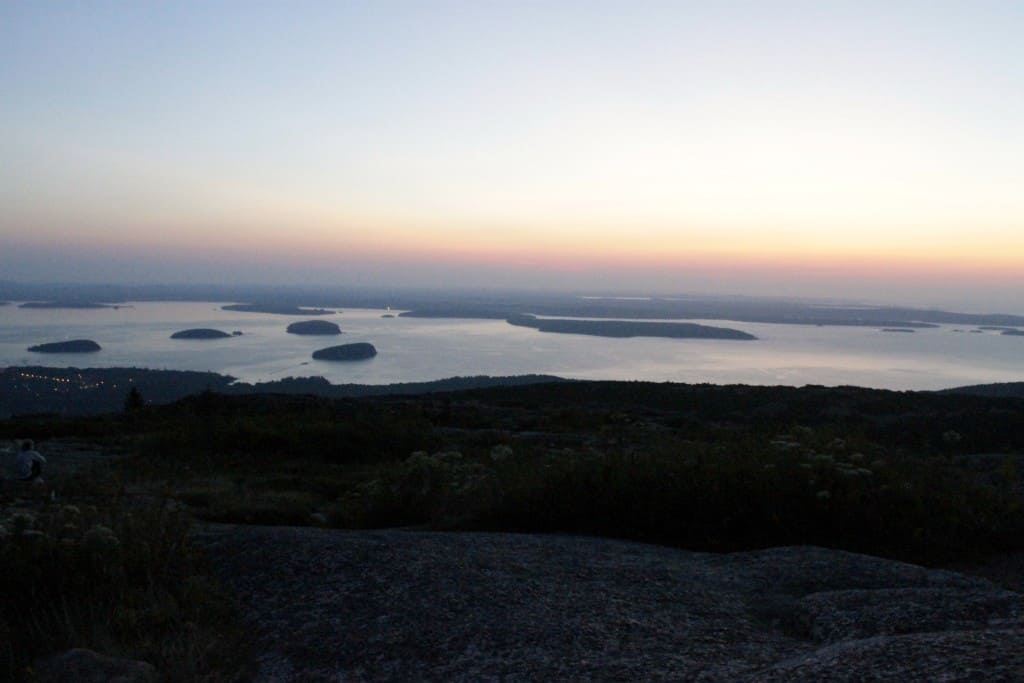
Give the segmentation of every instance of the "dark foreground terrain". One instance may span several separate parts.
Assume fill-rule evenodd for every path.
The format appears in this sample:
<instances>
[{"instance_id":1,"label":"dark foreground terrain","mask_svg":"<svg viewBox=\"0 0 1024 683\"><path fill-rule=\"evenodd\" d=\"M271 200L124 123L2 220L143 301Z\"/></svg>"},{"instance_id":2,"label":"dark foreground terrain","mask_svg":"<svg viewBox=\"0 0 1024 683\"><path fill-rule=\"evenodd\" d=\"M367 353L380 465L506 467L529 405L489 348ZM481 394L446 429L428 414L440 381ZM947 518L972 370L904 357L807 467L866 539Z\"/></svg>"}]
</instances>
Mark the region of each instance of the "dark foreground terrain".
<instances>
[{"instance_id":1,"label":"dark foreground terrain","mask_svg":"<svg viewBox=\"0 0 1024 683\"><path fill-rule=\"evenodd\" d=\"M505 680L846 681L876 680L1019 681L1024 677L1024 596L979 579L861 555L806 546L727 554L705 554L590 537L385 531L353 532L313 529L216 526L199 533L215 560L218 574L239 598L257 646L255 681L418 680L457 681Z\"/></svg>"},{"instance_id":2,"label":"dark foreground terrain","mask_svg":"<svg viewBox=\"0 0 1024 683\"><path fill-rule=\"evenodd\" d=\"M352 398L201 392L167 406L148 405L144 391L112 414L80 417L41 415L0 420L0 437L37 439L54 493L41 495L8 481L0 494L0 675L28 680L55 654L77 646L152 664L168 680L513 679L861 680L875 678L1018 680L1021 674L1021 552L1024 548L1024 400L1011 397L814 387L703 386L618 382L558 382L439 393ZM935 570L950 567L993 581Z\"/></svg>"}]
</instances>

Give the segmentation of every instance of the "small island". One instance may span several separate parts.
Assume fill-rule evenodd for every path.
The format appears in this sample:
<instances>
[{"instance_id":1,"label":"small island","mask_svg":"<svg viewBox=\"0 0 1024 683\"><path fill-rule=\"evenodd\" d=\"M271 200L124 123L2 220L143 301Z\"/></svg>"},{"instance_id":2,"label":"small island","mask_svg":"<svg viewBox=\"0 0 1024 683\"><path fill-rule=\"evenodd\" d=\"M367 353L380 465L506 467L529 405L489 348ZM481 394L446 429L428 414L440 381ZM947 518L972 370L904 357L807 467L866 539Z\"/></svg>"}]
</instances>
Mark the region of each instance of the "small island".
<instances>
[{"instance_id":1,"label":"small island","mask_svg":"<svg viewBox=\"0 0 1024 683\"><path fill-rule=\"evenodd\" d=\"M341 331L338 325L332 322L321 320L310 320L289 324L286 329L287 333L302 335L340 335Z\"/></svg>"},{"instance_id":2,"label":"small island","mask_svg":"<svg viewBox=\"0 0 1024 683\"><path fill-rule=\"evenodd\" d=\"M333 310L314 308L305 308L288 304L259 304L251 303L249 304L231 304L222 306L222 310L241 312L268 313L282 315L331 315L337 312Z\"/></svg>"},{"instance_id":3,"label":"small island","mask_svg":"<svg viewBox=\"0 0 1024 683\"><path fill-rule=\"evenodd\" d=\"M360 342L330 347L318 350L312 354L312 358L317 360L340 361L353 361L369 359L377 355L377 351L373 345L365 342Z\"/></svg>"},{"instance_id":4,"label":"small island","mask_svg":"<svg viewBox=\"0 0 1024 683\"><path fill-rule=\"evenodd\" d=\"M395 318L395 315L393 314L387 313L389 314L384 314L380 317L385 318Z\"/></svg>"},{"instance_id":5,"label":"small island","mask_svg":"<svg viewBox=\"0 0 1024 683\"><path fill-rule=\"evenodd\" d=\"M888 328L882 328L882 332L908 333L915 333L916 331L915 329L907 328L899 328L901 327L894 328L890 327Z\"/></svg>"},{"instance_id":6,"label":"small island","mask_svg":"<svg viewBox=\"0 0 1024 683\"><path fill-rule=\"evenodd\" d=\"M233 336L223 331L209 328L194 328L179 331L174 333L169 337L172 339L182 339L199 340L220 339Z\"/></svg>"},{"instance_id":7,"label":"small island","mask_svg":"<svg viewBox=\"0 0 1024 683\"><path fill-rule=\"evenodd\" d=\"M94 341L85 339L78 339L65 341L48 343L28 347L28 352L45 353L87 353L100 351L102 347Z\"/></svg>"},{"instance_id":8,"label":"small island","mask_svg":"<svg viewBox=\"0 0 1024 683\"><path fill-rule=\"evenodd\" d=\"M702 325L693 323L618 320L540 319L532 315L515 315L505 319L509 324L534 328L542 332L573 334L621 338L640 337L689 338L735 340L757 340L755 336L739 330Z\"/></svg>"},{"instance_id":9,"label":"small island","mask_svg":"<svg viewBox=\"0 0 1024 683\"><path fill-rule=\"evenodd\" d=\"M1001 332L1002 335L1011 336L1024 336L1024 331L1016 329L1006 329Z\"/></svg>"}]
</instances>

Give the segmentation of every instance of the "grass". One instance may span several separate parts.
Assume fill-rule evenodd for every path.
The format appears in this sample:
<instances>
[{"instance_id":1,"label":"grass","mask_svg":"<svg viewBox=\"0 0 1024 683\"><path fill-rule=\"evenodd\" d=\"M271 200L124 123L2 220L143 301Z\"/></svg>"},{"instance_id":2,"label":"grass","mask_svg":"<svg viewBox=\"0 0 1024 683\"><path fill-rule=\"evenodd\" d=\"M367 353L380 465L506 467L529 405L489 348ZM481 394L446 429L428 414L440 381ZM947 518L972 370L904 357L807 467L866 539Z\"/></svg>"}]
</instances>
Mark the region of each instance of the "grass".
<instances>
[{"instance_id":1,"label":"grass","mask_svg":"<svg viewBox=\"0 0 1024 683\"><path fill-rule=\"evenodd\" d=\"M93 482L81 477L59 503L47 500L19 508L5 507L0 526L0 677L6 680L31 679L31 663L38 657L73 647L86 647L110 655L149 661L170 681L241 680L247 666L246 644L231 600L221 591L201 555L189 541L190 516L173 500L151 500L144 503L109 495L109 482Z\"/></svg>"}]
</instances>

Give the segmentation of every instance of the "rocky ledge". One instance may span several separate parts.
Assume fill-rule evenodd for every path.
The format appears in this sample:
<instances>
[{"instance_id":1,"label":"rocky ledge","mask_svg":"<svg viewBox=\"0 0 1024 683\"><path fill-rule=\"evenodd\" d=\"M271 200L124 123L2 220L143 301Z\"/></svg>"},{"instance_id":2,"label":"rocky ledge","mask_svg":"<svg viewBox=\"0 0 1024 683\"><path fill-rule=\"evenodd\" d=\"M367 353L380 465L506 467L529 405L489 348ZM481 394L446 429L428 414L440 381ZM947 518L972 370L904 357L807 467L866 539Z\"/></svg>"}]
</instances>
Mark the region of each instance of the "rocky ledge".
<instances>
[{"instance_id":1,"label":"rocky ledge","mask_svg":"<svg viewBox=\"0 0 1024 683\"><path fill-rule=\"evenodd\" d=\"M65 341L46 343L28 347L27 351L41 353L83 353L96 352L101 350L100 345L94 341L85 339L77 339Z\"/></svg>"},{"instance_id":2,"label":"rocky ledge","mask_svg":"<svg viewBox=\"0 0 1024 683\"><path fill-rule=\"evenodd\" d=\"M351 361L368 359L378 355L374 345L364 342L334 346L322 349L313 352L312 357L317 360L342 361Z\"/></svg>"},{"instance_id":3,"label":"rocky ledge","mask_svg":"<svg viewBox=\"0 0 1024 683\"><path fill-rule=\"evenodd\" d=\"M221 579L235 592L255 638L260 681L350 680L703 680L707 681L1020 680L1024 672L1024 597L981 579L873 557L814 547L788 547L729 554L707 554L598 538L487 533L353 532L323 529L216 525L197 532L197 540L209 550Z\"/></svg>"},{"instance_id":4,"label":"rocky ledge","mask_svg":"<svg viewBox=\"0 0 1024 683\"><path fill-rule=\"evenodd\" d=\"M220 330L208 328L195 328L178 331L174 333L169 337L172 339L191 339L189 340L199 339L203 340L229 338L233 335Z\"/></svg>"}]
</instances>

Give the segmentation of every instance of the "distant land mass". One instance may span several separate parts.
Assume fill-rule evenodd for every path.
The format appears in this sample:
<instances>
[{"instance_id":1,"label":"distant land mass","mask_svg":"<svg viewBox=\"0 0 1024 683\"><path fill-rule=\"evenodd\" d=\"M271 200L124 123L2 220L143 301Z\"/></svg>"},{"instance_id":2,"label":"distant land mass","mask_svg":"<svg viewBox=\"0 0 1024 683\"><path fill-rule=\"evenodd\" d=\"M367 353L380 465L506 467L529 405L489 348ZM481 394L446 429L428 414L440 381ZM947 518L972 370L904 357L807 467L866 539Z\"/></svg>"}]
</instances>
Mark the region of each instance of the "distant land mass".
<instances>
[{"instance_id":1,"label":"distant land mass","mask_svg":"<svg viewBox=\"0 0 1024 683\"><path fill-rule=\"evenodd\" d=\"M994 397L1024 398L1024 382L1005 382L1003 383L996 383L973 385L959 387L942 390L938 393L970 394L979 396Z\"/></svg>"},{"instance_id":2,"label":"distant land mass","mask_svg":"<svg viewBox=\"0 0 1024 683\"><path fill-rule=\"evenodd\" d=\"M288 325L286 329L288 333L300 335L337 335L342 333L338 325L332 322L323 320L310 320L308 321L296 322Z\"/></svg>"},{"instance_id":3,"label":"distant land mass","mask_svg":"<svg viewBox=\"0 0 1024 683\"><path fill-rule=\"evenodd\" d=\"M506 319L509 324L534 328L543 332L624 338L641 336L648 337L716 339L733 340L757 340L755 336L739 330L695 324L696 323L599 320L541 319L531 315L514 315Z\"/></svg>"},{"instance_id":4,"label":"distant land mass","mask_svg":"<svg viewBox=\"0 0 1024 683\"><path fill-rule=\"evenodd\" d=\"M1015 330L1015 327L997 326L988 325L979 326L977 329L987 331L1000 331Z\"/></svg>"},{"instance_id":5,"label":"distant land mass","mask_svg":"<svg viewBox=\"0 0 1024 683\"><path fill-rule=\"evenodd\" d=\"M883 332L908 333L913 333L917 331L911 328L904 328L900 327L898 328L881 328Z\"/></svg>"},{"instance_id":6,"label":"distant land mass","mask_svg":"<svg viewBox=\"0 0 1024 683\"><path fill-rule=\"evenodd\" d=\"M825 326L848 326L928 328L939 327L936 322L886 317L874 309L816 308L802 308L773 312L771 308L755 311L732 307L728 305L712 308L703 306L691 307L667 303L663 306L651 306L651 302L630 300L623 305L601 306L590 300L572 305L531 307L530 314L506 308L486 308L475 306L444 306L419 308L401 313L400 317L441 318L504 319L520 315L574 316L590 318L616 318L623 319L648 318L656 319L677 318L725 320L744 322Z\"/></svg>"},{"instance_id":7,"label":"distant land mass","mask_svg":"<svg viewBox=\"0 0 1024 683\"><path fill-rule=\"evenodd\" d=\"M245 312L266 313L282 315L332 315L337 311L318 308L308 308L287 304L270 304L231 304L222 306L223 310L238 312Z\"/></svg>"},{"instance_id":8,"label":"distant land mass","mask_svg":"<svg viewBox=\"0 0 1024 683\"><path fill-rule=\"evenodd\" d=\"M340 361L352 361L369 359L377 355L377 351L372 344L364 342L358 342L330 347L318 350L313 352L312 357L317 360Z\"/></svg>"},{"instance_id":9,"label":"distant land mass","mask_svg":"<svg viewBox=\"0 0 1024 683\"><path fill-rule=\"evenodd\" d=\"M220 330L208 328L194 328L179 331L174 333L169 337L172 339L179 339L200 340L219 339L232 337L232 335Z\"/></svg>"},{"instance_id":10,"label":"distant land mass","mask_svg":"<svg viewBox=\"0 0 1024 683\"><path fill-rule=\"evenodd\" d=\"M10 301L168 301L251 302L232 306L226 310L267 312L290 315L315 315L302 310L357 308L403 311L400 315L414 317L505 319L512 315L525 314L554 317L668 320L723 320L758 323L924 328L939 325L1024 327L1024 315L993 312L965 313L901 306L838 302L834 300L789 299L745 296L687 295L618 296L597 292L586 294L516 290L438 290L407 287L228 285L190 284L162 285L136 285L64 283L21 283L0 279L0 299Z\"/></svg>"},{"instance_id":11,"label":"distant land mass","mask_svg":"<svg viewBox=\"0 0 1024 683\"><path fill-rule=\"evenodd\" d=\"M83 339L72 340L48 343L28 347L27 351L41 353L81 353L96 352L101 350L100 345L94 341Z\"/></svg>"},{"instance_id":12,"label":"distant land mass","mask_svg":"<svg viewBox=\"0 0 1024 683\"><path fill-rule=\"evenodd\" d=\"M111 308L116 309L120 307L119 305L92 302L76 301L34 301L20 304L18 308L29 309L104 309Z\"/></svg>"},{"instance_id":13,"label":"distant land mass","mask_svg":"<svg viewBox=\"0 0 1024 683\"><path fill-rule=\"evenodd\" d=\"M341 398L438 393L464 390L570 381L550 375L492 376L456 377L431 381L382 385L332 384L323 377L289 377L279 380L252 384L236 382L234 377L210 372L159 370L136 368L59 368L38 366L0 368L0 419L16 415L40 414L83 415L119 412L123 410L125 396L131 387L138 389L147 404L165 404L206 391L235 395L264 394L295 394Z\"/></svg>"},{"instance_id":14,"label":"distant land mass","mask_svg":"<svg viewBox=\"0 0 1024 683\"><path fill-rule=\"evenodd\" d=\"M1013 336L1024 336L1024 331L1019 330L1015 329L1006 329L1001 332L1002 335Z\"/></svg>"}]
</instances>

